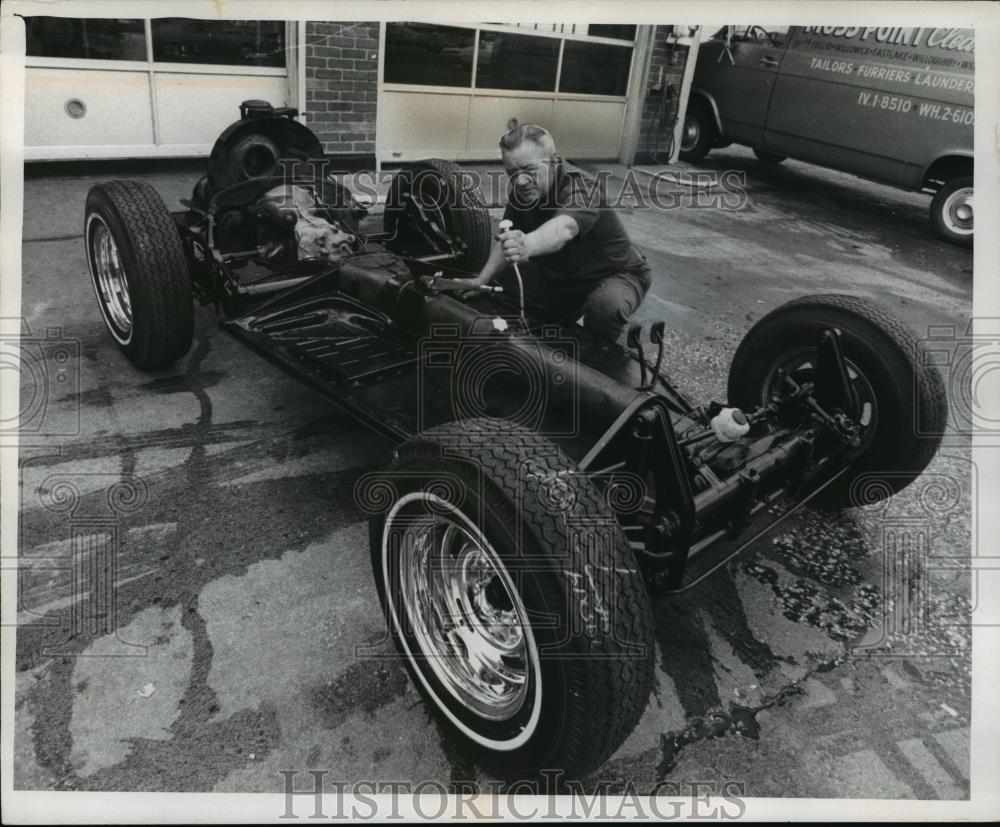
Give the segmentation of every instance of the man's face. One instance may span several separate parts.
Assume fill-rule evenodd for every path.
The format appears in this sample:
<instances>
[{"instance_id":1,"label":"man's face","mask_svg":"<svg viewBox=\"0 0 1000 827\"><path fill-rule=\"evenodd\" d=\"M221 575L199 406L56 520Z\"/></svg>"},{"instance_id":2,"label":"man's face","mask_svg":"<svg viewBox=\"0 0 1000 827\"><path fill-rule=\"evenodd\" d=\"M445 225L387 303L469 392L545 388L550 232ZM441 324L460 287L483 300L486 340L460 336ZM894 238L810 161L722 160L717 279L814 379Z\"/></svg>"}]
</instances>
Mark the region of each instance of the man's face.
<instances>
[{"instance_id":1,"label":"man's face","mask_svg":"<svg viewBox=\"0 0 1000 827\"><path fill-rule=\"evenodd\" d=\"M551 151L527 140L514 149L502 153L503 164L509 178L509 196L517 206L527 207L536 203L553 188L556 159Z\"/></svg>"}]
</instances>

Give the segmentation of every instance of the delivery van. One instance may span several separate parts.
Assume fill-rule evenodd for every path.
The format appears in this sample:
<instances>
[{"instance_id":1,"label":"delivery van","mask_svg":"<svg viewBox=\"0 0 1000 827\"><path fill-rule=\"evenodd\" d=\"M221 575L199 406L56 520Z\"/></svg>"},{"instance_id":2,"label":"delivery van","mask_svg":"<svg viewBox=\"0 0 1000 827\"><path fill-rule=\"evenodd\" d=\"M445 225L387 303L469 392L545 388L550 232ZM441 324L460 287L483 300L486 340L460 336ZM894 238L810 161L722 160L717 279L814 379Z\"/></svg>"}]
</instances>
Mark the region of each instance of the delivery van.
<instances>
[{"instance_id":1,"label":"delivery van","mask_svg":"<svg viewBox=\"0 0 1000 827\"><path fill-rule=\"evenodd\" d=\"M735 142L751 147L763 162L778 163L788 157L851 173L908 190L933 194L929 218L939 234L950 241L971 246L973 234L974 37L972 29L839 26L777 28L752 26L725 26L700 46L683 128L680 158L697 162L713 148Z\"/></svg>"}]
</instances>

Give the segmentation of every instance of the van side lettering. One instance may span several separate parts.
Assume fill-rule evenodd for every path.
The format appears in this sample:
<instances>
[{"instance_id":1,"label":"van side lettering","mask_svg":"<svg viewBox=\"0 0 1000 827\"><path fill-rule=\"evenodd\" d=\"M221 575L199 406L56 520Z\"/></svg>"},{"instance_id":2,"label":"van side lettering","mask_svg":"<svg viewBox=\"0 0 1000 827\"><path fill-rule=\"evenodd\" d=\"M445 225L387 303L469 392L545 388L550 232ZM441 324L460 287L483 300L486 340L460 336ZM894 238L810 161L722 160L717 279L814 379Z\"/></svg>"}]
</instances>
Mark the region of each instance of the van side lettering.
<instances>
[{"instance_id":1,"label":"van side lettering","mask_svg":"<svg viewBox=\"0 0 1000 827\"><path fill-rule=\"evenodd\" d=\"M913 103L910 99L889 95L874 94L860 91L858 101L859 105L895 112L901 112L905 113L911 111Z\"/></svg>"},{"instance_id":2,"label":"van side lettering","mask_svg":"<svg viewBox=\"0 0 1000 827\"><path fill-rule=\"evenodd\" d=\"M860 42L872 41L890 46L920 47L924 46L954 52L974 53L975 45L975 34L971 29L951 28L898 27L886 26L880 27L808 26L801 29L802 34L820 35L825 37L849 39L856 38ZM824 41L813 41L812 45L821 45Z\"/></svg>"},{"instance_id":3,"label":"van side lettering","mask_svg":"<svg viewBox=\"0 0 1000 827\"><path fill-rule=\"evenodd\" d=\"M961 29L952 29L936 28L927 37L927 46L937 46L943 49L966 52L974 52L974 35L970 33L965 35Z\"/></svg>"},{"instance_id":4,"label":"van side lettering","mask_svg":"<svg viewBox=\"0 0 1000 827\"><path fill-rule=\"evenodd\" d=\"M857 75L874 80L894 81L907 83L911 81L913 75L909 70L862 64L858 68Z\"/></svg>"},{"instance_id":5,"label":"van side lettering","mask_svg":"<svg viewBox=\"0 0 1000 827\"><path fill-rule=\"evenodd\" d=\"M853 64L845 61L833 60L826 58L812 58L810 68L825 71L846 74L851 74L853 71Z\"/></svg>"},{"instance_id":6,"label":"van side lettering","mask_svg":"<svg viewBox=\"0 0 1000 827\"><path fill-rule=\"evenodd\" d=\"M927 86L933 88L972 93L974 92L974 80L970 78L963 78L945 75L926 73L918 73L915 81L916 85Z\"/></svg>"},{"instance_id":7,"label":"van side lettering","mask_svg":"<svg viewBox=\"0 0 1000 827\"><path fill-rule=\"evenodd\" d=\"M961 125L974 125L974 109L926 103L922 103L917 109L920 116Z\"/></svg>"}]
</instances>

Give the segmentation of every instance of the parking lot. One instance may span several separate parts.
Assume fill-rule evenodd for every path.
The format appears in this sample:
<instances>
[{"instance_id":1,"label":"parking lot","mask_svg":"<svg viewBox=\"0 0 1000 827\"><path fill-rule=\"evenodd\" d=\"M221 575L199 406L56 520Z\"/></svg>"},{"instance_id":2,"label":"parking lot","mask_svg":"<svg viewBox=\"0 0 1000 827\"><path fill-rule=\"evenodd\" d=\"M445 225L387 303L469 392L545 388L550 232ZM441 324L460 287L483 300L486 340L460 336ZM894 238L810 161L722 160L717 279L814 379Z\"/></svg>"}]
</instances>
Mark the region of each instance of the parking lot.
<instances>
[{"instance_id":1,"label":"parking lot","mask_svg":"<svg viewBox=\"0 0 1000 827\"><path fill-rule=\"evenodd\" d=\"M86 189L98 179L121 176L109 169L97 175L32 176L25 182L22 315L33 339L66 354L58 375L40 390L35 433L22 435L15 788L38 789L282 792L285 771L328 770L330 779L459 782L485 778L475 761L437 728L389 648L369 568L367 526L353 500L356 479L381 463L392 446L220 330L212 307L196 310L195 346L174 368L147 375L131 367L105 332L88 278L81 233ZM678 597L654 598L657 648L656 689L638 729L587 784L646 790L665 778L676 785L738 783L746 797L962 799L969 793L969 576L960 562L970 554L970 456L957 423L924 477L888 503L841 512L805 510L725 568ZM960 338L972 313L972 252L934 239L926 220L927 199L792 161L773 168L736 147L711 154L699 168L745 175L746 199L734 210L682 202L676 210L630 209L622 220L653 268L653 287L637 317L667 322L667 370L696 400L723 399L729 359L751 323L782 302L808 293L848 293L880 301L922 336L950 325ZM201 174L194 166L143 173L173 209ZM111 584L94 585L95 561L113 561Z\"/></svg>"}]
</instances>

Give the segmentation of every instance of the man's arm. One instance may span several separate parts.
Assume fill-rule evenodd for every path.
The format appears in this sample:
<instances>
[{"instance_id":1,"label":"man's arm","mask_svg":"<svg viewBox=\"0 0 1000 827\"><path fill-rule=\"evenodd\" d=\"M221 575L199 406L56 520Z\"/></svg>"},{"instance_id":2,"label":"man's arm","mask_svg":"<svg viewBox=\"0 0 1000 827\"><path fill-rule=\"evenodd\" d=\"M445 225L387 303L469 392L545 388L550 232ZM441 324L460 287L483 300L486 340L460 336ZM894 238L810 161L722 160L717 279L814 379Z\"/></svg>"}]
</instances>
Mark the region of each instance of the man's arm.
<instances>
[{"instance_id":1,"label":"man's arm","mask_svg":"<svg viewBox=\"0 0 1000 827\"><path fill-rule=\"evenodd\" d=\"M497 241L493 246L489 257L486 263L478 275L472 282L478 285L483 285L488 283L502 270L505 265L505 260L502 245Z\"/></svg>"},{"instance_id":2,"label":"man's arm","mask_svg":"<svg viewBox=\"0 0 1000 827\"><path fill-rule=\"evenodd\" d=\"M542 224L535 230L526 234L520 231L512 230L500 237L504 257L507 262L521 261L537 256L550 254L558 251L579 234L580 229L575 219L567 215L557 215Z\"/></svg>"},{"instance_id":3,"label":"man's arm","mask_svg":"<svg viewBox=\"0 0 1000 827\"><path fill-rule=\"evenodd\" d=\"M536 230L526 234L519 230L510 230L498 236L498 242L493 245L489 258L479 274L469 282L478 285L488 284L508 263L526 260L534 256L549 254L558 251L579 234L579 226L572 217L565 215L558 215L540 225Z\"/></svg>"}]
</instances>

